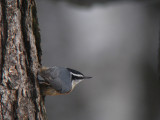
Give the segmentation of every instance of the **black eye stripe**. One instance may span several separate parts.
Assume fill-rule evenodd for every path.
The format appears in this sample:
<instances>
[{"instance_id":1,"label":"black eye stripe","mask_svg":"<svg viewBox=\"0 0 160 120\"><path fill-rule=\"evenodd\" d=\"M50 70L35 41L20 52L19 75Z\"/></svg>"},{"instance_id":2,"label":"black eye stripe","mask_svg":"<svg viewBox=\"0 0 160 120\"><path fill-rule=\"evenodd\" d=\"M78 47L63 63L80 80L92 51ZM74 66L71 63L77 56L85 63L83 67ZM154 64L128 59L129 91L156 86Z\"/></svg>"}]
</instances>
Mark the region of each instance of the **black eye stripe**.
<instances>
[{"instance_id":1,"label":"black eye stripe","mask_svg":"<svg viewBox=\"0 0 160 120\"><path fill-rule=\"evenodd\" d=\"M72 75L72 80L76 80L83 79L83 76L76 76Z\"/></svg>"},{"instance_id":2,"label":"black eye stripe","mask_svg":"<svg viewBox=\"0 0 160 120\"><path fill-rule=\"evenodd\" d=\"M73 80L79 80L84 79L84 75L78 71L68 68L67 68L70 72L72 79Z\"/></svg>"}]
</instances>

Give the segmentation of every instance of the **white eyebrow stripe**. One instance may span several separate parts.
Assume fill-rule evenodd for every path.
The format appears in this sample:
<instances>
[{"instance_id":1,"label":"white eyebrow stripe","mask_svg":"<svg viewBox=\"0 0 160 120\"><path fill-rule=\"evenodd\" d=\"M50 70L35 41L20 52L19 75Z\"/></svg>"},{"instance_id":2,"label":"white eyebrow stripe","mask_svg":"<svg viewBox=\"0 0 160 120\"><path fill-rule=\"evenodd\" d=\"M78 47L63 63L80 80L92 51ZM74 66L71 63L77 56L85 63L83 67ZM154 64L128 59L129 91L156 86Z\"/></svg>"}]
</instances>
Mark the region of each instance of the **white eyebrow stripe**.
<instances>
[{"instance_id":1,"label":"white eyebrow stripe","mask_svg":"<svg viewBox=\"0 0 160 120\"><path fill-rule=\"evenodd\" d=\"M83 77L83 75L79 74L74 74L76 73L71 72L72 75L79 77Z\"/></svg>"}]
</instances>

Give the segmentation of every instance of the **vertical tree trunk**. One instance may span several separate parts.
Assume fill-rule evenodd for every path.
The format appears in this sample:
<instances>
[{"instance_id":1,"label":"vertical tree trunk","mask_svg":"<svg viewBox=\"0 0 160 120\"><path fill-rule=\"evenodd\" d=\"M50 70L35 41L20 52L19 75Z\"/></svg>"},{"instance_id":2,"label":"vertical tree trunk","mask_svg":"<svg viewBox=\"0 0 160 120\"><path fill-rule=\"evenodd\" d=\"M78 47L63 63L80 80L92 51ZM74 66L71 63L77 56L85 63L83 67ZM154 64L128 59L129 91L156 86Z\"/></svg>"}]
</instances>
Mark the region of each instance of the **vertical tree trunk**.
<instances>
[{"instance_id":1,"label":"vertical tree trunk","mask_svg":"<svg viewBox=\"0 0 160 120\"><path fill-rule=\"evenodd\" d=\"M40 37L37 18L35 0L1 0L0 5L0 33L1 31L0 38L0 64L1 62L0 71L1 78L0 83L0 120L11 120L15 119L34 120L34 119L39 120L46 120L46 115L45 111L44 102L40 94L39 86L37 80L37 71L40 66L41 58Z\"/></svg>"}]
</instances>

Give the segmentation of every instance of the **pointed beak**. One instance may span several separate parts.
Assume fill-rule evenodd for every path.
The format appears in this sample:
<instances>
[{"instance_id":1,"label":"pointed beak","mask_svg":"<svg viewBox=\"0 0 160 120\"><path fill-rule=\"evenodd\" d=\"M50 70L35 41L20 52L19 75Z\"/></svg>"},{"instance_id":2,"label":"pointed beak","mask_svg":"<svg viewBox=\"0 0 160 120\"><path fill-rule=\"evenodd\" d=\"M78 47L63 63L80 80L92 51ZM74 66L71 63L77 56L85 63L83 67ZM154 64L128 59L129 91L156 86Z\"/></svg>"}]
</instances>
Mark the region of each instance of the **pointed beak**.
<instances>
[{"instance_id":1,"label":"pointed beak","mask_svg":"<svg viewBox=\"0 0 160 120\"><path fill-rule=\"evenodd\" d=\"M84 76L83 79L89 79L93 77Z\"/></svg>"}]
</instances>

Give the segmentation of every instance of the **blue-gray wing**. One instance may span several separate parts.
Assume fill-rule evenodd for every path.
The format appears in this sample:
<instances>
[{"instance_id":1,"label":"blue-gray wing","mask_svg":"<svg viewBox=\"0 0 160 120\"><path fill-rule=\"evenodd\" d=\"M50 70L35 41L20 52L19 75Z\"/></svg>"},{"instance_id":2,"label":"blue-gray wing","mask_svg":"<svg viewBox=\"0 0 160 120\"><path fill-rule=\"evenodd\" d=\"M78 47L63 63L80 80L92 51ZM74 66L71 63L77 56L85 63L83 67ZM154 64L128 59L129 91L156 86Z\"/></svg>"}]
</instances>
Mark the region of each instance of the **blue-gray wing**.
<instances>
[{"instance_id":1,"label":"blue-gray wing","mask_svg":"<svg viewBox=\"0 0 160 120\"><path fill-rule=\"evenodd\" d=\"M39 74L52 88L61 93L65 93L70 91L71 89L71 78L70 80L71 76L70 73L66 70L68 69L57 67L53 67L45 70L40 71Z\"/></svg>"}]
</instances>

